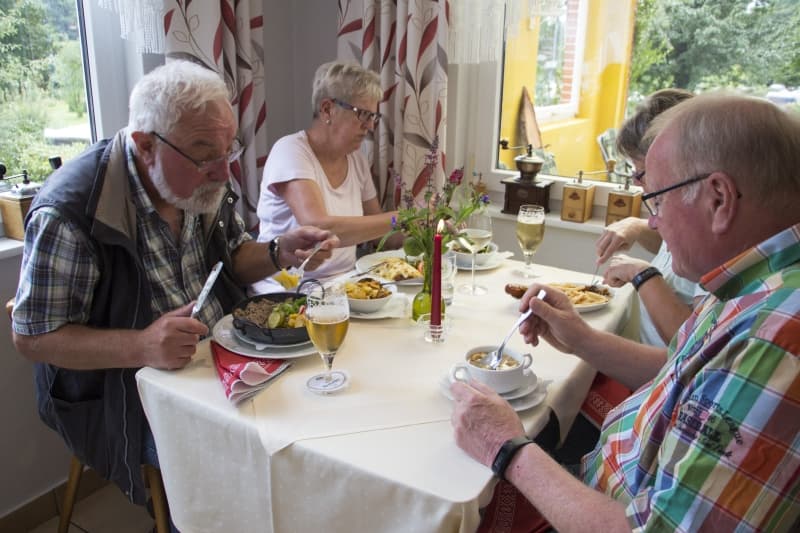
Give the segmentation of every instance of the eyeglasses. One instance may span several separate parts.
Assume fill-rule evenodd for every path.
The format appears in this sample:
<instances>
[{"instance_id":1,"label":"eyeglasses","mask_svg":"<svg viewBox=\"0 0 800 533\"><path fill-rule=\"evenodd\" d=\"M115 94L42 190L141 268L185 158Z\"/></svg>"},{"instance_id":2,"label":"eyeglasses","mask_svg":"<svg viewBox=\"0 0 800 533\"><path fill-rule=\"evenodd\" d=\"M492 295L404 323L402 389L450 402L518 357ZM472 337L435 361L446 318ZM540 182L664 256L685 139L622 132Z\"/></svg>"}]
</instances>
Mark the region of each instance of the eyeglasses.
<instances>
[{"instance_id":1,"label":"eyeglasses","mask_svg":"<svg viewBox=\"0 0 800 533\"><path fill-rule=\"evenodd\" d=\"M244 149L240 141L236 138L233 140L231 149L225 155L212 159L199 161L188 155L161 135L154 131L150 133L156 137L174 150L179 154L194 164L199 172L206 173L212 170L221 163L225 162L229 164L237 160L241 155Z\"/></svg>"},{"instance_id":2,"label":"eyeglasses","mask_svg":"<svg viewBox=\"0 0 800 533\"><path fill-rule=\"evenodd\" d=\"M637 182L642 183L645 175L645 169L634 172L631 176L631 179L635 182Z\"/></svg>"},{"instance_id":3,"label":"eyeglasses","mask_svg":"<svg viewBox=\"0 0 800 533\"><path fill-rule=\"evenodd\" d=\"M652 216L658 216L658 212L660 204L648 201L665 193L685 186L697 182L704 180L711 176L713 173L704 173L684 180L662 189L645 194L642 197L642 202Z\"/></svg>"},{"instance_id":4,"label":"eyeglasses","mask_svg":"<svg viewBox=\"0 0 800 533\"><path fill-rule=\"evenodd\" d=\"M353 111L359 121L365 124L371 123L376 127L382 115L378 112L374 112L356 107L348 103L335 98L331 100L342 108Z\"/></svg>"}]
</instances>

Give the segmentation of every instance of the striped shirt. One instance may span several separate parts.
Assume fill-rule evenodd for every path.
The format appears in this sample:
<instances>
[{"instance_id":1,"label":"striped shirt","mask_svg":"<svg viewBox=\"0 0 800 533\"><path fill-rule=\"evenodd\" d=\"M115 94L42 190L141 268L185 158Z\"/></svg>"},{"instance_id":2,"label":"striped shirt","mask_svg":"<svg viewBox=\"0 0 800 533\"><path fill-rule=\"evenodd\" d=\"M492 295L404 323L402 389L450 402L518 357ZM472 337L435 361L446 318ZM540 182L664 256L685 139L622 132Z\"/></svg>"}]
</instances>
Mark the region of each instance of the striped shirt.
<instances>
[{"instance_id":1,"label":"striped shirt","mask_svg":"<svg viewBox=\"0 0 800 533\"><path fill-rule=\"evenodd\" d=\"M710 293L693 312L669 346L668 362L658 375L607 415L597 448L583 459L584 482L624 504L631 527L636 531L752 531L756 530L789 531L800 522L800 335L800 224L784 230L703 277L702 284Z\"/></svg>"},{"instance_id":2,"label":"striped shirt","mask_svg":"<svg viewBox=\"0 0 800 533\"><path fill-rule=\"evenodd\" d=\"M54 331L67 324L85 324L89 320L94 288L99 281L100 271L97 265L97 250L90 237L52 207L43 207L33 213L26 228L25 243L20 282L16 298L13 324L16 332L23 335L38 335ZM127 151L129 182L137 216L137 249L153 291L151 306L156 317L182 306L197 298L208 274L205 258L201 217L185 213L181 233L176 241L168 225L157 213L138 176L132 153ZM224 315L222 307L212 291L197 318L210 328ZM250 238L237 214L238 233L229 243L231 251Z\"/></svg>"}]
</instances>

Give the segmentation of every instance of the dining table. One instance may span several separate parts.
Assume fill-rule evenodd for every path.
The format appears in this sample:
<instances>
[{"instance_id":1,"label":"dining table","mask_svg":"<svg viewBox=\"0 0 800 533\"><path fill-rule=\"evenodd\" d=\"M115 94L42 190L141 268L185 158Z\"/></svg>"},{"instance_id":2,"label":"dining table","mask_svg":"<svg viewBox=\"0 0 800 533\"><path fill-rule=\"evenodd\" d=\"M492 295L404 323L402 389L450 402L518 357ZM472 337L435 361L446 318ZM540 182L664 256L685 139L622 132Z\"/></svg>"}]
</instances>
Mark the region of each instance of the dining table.
<instances>
[{"instance_id":1,"label":"dining table","mask_svg":"<svg viewBox=\"0 0 800 533\"><path fill-rule=\"evenodd\" d=\"M350 381L345 389L325 396L308 391L306 381L324 368L318 354L291 359L291 366L255 395L237 404L228 401L213 361L209 338L201 342L190 364L177 371L142 368L136 375L141 400L154 437L174 526L185 532L361 532L473 532L480 525L480 510L490 502L497 477L456 445L451 424L450 368L463 361L468 350L479 345L498 345L519 315L519 301L505 292L506 283L532 283L521 275L523 263L507 258L474 273L477 282L488 288L488 295L474 296L459 292L445 309L443 342L432 343L425 340L424 328L410 319L410 302L421 286L400 285L396 297L405 299L403 316L375 319L351 316L346 337L332 366L346 371ZM512 401L529 436L535 436L555 412L562 436L566 435L591 385L596 371L576 356L560 352L543 341L530 347L518 333L508 342L509 349L531 354L535 385L540 394ZM620 333L631 316L635 293L629 286L614 289L607 305L581 315L595 329ZM536 264L534 281L589 283L593 275ZM456 284L470 283L469 271L458 271Z\"/></svg>"}]
</instances>

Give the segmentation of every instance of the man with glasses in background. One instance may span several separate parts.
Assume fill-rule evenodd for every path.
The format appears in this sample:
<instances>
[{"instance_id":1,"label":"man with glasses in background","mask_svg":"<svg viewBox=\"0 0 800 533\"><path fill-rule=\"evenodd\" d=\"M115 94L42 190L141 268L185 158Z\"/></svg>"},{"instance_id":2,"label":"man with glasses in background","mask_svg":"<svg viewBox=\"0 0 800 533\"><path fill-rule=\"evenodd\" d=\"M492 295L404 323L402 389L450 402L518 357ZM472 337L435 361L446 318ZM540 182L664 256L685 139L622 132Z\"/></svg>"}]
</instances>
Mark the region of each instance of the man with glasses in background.
<instances>
[{"instance_id":1,"label":"man with glasses in background","mask_svg":"<svg viewBox=\"0 0 800 533\"><path fill-rule=\"evenodd\" d=\"M134 376L143 365L165 369L183 368L191 359L200 340L244 296L247 284L306 258L315 244L322 241L322 252L313 256L310 266L318 266L339 242L329 231L308 227L294 229L268 243L255 243L234 208L237 198L229 186L230 166L242 153L226 85L217 74L191 62L173 61L144 75L131 92L128 128L94 145L51 175L35 198L27 218L21 273L13 314L13 340L19 352L36 362L36 382L40 417L63 437L75 456L118 485L133 503L146 503L140 464L159 465L154 442L140 402ZM224 265L212 291L196 318L191 315L192 306L213 266L220 260Z\"/></svg>"},{"instance_id":2,"label":"man with glasses in background","mask_svg":"<svg viewBox=\"0 0 800 533\"><path fill-rule=\"evenodd\" d=\"M528 343L536 345L542 338L564 352L573 353L636 391L606 416L597 447L583 458L580 482L527 438L516 414L501 398L479 383L453 383L455 437L462 449L512 483L557 530L608 530L699 531L797 531L800 519L800 303L800 116L762 99L711 92L685 101L656 118L647 135L654 140L646 158L646 178L650 191L645 197L651 227L658 230L670 249L676 274L698 282L711 293L696 307L666 349L643 345L593 329L583 321L563 294L548 287L545 302L533 297L543 286L535 283L521 300L520 311L531 307L534 315L519 328Z\"/></svg>"}]
</instances>

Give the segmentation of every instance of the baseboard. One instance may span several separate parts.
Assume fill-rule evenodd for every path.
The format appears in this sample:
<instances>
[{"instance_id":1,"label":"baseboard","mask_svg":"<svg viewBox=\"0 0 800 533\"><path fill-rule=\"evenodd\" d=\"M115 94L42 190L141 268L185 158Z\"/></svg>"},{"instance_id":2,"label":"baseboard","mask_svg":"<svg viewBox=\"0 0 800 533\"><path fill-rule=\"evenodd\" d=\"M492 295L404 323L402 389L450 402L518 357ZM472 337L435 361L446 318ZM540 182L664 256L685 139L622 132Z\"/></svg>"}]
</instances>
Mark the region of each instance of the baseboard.
<instances>
[{"instance_id":1,"label":"baseboard","mask_svg":"<svg viewBox=\"0 0 800 533\"><path fill-rule=\"evenodd\" d=\"M53 489L23 505L5 516L0 517L0 531L7 533L25 533L45 522L59 515L61 504L66 487L66 481ZM76 498L76 503L110 483L101 477L93 469L86 469L82 474Z\"/></svg>"}]
</instances>

